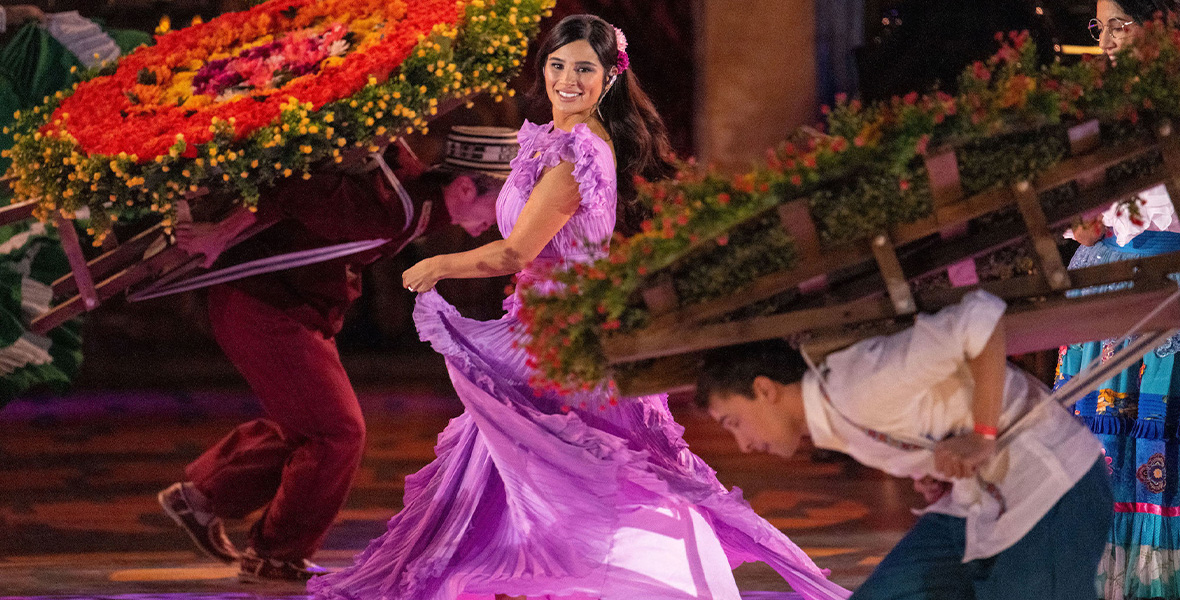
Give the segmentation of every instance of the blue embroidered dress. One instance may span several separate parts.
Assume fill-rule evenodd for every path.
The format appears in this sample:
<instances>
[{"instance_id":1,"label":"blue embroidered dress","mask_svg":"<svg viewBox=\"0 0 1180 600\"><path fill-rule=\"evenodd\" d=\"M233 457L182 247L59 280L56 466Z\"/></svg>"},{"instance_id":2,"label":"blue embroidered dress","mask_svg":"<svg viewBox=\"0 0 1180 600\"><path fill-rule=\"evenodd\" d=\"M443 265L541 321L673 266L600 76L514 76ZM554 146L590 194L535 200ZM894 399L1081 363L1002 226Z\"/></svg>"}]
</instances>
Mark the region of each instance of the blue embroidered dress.
<instances>
[{"instance_id":1,"label":"blue embroidered dress","mask_svg":"<svg viewBox=\"0 0 1180 600\"><path fill-rule=\"evenodd\" d=\"M1090 393L1075 405L1075 412L1103 442L1115 500L1115 517L1097 577L1103 597L1109 600L1137 598L1180 598L1180 497L1178 491L1180 455L1179 404L1170 402L1180 391L1180 364L1177 360L1180 339L1172 338L1133 366L1104 382L1100 389ZM1180 225L1166 191L1162 185L1140 194L1140 223L1133 223L1128 215L1113 207L1102 218L1113 234L1093 246L1081 246L1069 264L1072 269L1180 251ZM1096 358L1107 359L1122 345L1115 340L1103 340L1061 347L1055 385L1063 384ZM1127 286L1119 283L1105 288L1080 291L1084 294Z\"/></svg>"}]
</instances>

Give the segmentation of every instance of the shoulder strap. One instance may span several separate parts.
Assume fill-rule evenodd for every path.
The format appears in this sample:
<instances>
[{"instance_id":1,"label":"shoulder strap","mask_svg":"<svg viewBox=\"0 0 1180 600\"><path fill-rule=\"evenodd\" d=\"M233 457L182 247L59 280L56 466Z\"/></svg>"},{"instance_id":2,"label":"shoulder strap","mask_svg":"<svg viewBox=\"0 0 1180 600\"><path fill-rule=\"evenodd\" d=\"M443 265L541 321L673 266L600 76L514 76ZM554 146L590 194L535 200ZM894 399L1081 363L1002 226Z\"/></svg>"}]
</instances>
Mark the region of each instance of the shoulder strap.
<instances>
[{"instance_id":1,"label":"shoulder strap","mask_svg":"<svg viewBox=\"0 0 1180 600\"><path fill-rule=\"evenodd\" d=\"M370 156L380 168L384 175L395 191L403 205L405 216L405 221L403 226L402 233L405 233L415 221L415 209L411 198L403 185L396 176L391 168L384 159L381 152L374 152Z\"/></svg>"}]
</instances>

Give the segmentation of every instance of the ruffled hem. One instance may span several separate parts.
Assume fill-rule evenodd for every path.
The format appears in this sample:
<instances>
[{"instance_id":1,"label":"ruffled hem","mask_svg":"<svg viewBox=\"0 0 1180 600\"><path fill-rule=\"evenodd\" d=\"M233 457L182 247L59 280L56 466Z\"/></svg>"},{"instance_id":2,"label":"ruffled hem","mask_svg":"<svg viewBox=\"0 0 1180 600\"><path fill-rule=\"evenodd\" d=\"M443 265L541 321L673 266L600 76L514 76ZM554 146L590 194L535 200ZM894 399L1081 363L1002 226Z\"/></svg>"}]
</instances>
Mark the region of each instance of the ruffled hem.
<instances>
[{"instance_id":1,"label":"ruffled hem","mask_svg":"<svg viewBox=\"0 0 1180 600\"><path fill-rule=\"evenodd\" d=\"M1137 439L1152 440L1175 440L1180 439L1180 426L1175 424L1169 425L1161 420L1139 420L1128 417L1106 415L1080 416L1093 434L1104 435L1129 436Z\"/></svg>"},{"instance_id":2,"label":"ruffled hem","mask_svg":"<svg viewBox=\"0 0 1180 600\"><path fill-rule=\"evenodd\" d=\"M683 429L669 418L663 397L638 398L604 410L560 412L561 397L537 396L522 382L528 371L503 355L524 352L516 346L515 319L484 322L466 319L434 292L420 295L414 313L420 336L446 358L453 384L466 409L439 437L436 461L406 480L405 509L390 522L388 533L371 544L346 571L313 580L309 587L319 599L344 600L373 597L406 600L431 600L489 593L558 597L598 591L613 597L683 597L656 593L658 581L635 582L617 568L633 559L652 564L652 556L609 561L623 514L636 509L695 509L711 527L732 564L759 559L775 567L799 594L816 599L846 598L849 593L827 581L822 571L787 538L755 514L737 492L726 492L709 467L689 451L681 436Z\"/></svg>"}]
</instances>

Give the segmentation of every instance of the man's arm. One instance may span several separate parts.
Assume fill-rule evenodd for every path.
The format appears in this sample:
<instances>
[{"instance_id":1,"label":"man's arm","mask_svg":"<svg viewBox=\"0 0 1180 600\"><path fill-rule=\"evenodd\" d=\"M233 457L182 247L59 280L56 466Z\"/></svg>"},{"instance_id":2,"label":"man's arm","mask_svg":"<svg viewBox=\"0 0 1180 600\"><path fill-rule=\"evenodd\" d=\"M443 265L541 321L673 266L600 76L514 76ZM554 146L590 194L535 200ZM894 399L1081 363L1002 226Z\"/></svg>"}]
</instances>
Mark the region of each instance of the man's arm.
<instances>
[{"instance_id":1,"label":"man's arm","mask_svg":"<svg viewBox=\"0 0 1180 600\"><path fill-rule=\"evenodd\" d=\"M1001 321L995 328L979 354L967 361L974 383L972 406L974 431L952 437L937 443L934 452L935 467L941 474L953 478L971 477L980 466L994 455L997 430L1002 405L1006 374L1005 331Z\"/></svg>"},{"instance_id":2,"label":"man's arm","mask_svg":"<svg viewBox=\"0 0 1180 600\"><path fill-rule=\"evenodd\" d=\"M242 207L237 207L223 220L217 223L203 222L194 222L190 208L187 201L180 201L177 206L177 222L175 226L177 245L190 255L202 255L206 258L201 266L208 269L234 239L257 221L254 213Z\"/></svg>"}]
</instances>

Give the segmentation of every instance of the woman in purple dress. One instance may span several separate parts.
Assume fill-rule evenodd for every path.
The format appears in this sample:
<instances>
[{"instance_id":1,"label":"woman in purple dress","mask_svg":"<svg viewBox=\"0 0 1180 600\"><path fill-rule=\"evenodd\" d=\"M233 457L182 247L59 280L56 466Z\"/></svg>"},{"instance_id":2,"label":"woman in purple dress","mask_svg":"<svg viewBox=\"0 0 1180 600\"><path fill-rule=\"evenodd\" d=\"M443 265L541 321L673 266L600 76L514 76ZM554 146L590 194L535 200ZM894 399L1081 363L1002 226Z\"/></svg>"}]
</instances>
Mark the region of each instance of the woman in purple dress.
<instances>
[{"instance_id":1,"label":"woman in purple dress","mask_svg":"<svg viewBox=\"0 0 1180 600\"><path fill-rule=\"evenodd\" d=\"M414 316L421 336L445 357L451 379L466 410L438 437L437 460L406 480L403 509L347 570L311 580L310 589L321 599L474 600L513 597L591 600L739 600L731 566L747 561L769 562L804 598L846 598L849 592L832 583L796 545L755 513L737 492L727 492L710 468L688 449L662 395L631 399L600 409L562 411L568 399L530 388L516 294L505 300L506 316L487 323L464 318L431 288L441 279L487 277L517 273L519 280L537 285L555 264L599 259L614 230L632 231L642 213L635 206L633 176L659 178L670 172L664 126L628 66L623 35L600 18L578 14L562 20L539 51L538 82L552 104L553 122L545 125L524 124L519 134L520 150L497 204L497 222L504 238L471 251L425 259L403 274L404 286L420 293Z\"/></svg>"}]
</instances>

